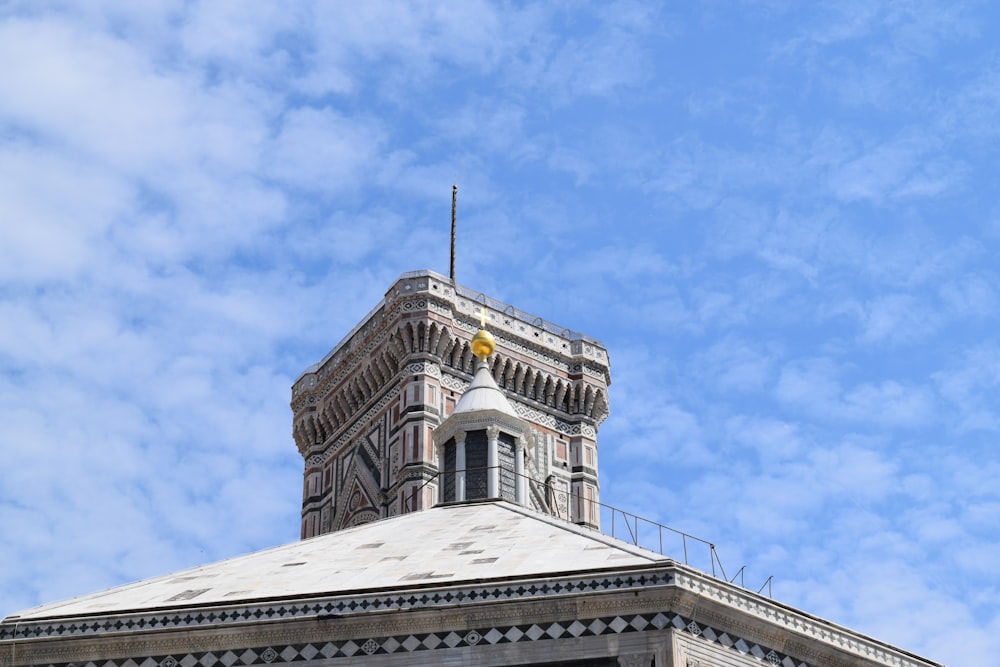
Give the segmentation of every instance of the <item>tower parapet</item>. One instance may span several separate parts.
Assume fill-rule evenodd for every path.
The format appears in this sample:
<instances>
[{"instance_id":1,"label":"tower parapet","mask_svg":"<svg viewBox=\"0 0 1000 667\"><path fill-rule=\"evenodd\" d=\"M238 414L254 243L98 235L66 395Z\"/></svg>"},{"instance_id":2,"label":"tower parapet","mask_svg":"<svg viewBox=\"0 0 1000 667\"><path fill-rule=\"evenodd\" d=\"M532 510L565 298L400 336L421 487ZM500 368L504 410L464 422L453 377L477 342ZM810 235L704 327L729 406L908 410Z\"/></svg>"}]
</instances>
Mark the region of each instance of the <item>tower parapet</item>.
<instances>
[{"instance_id":1,"label":"tower parapet","mask_svg":"<svg viewBox=\"0 0 1000 667\"><path fill-rule=\"evenodd\" d=\"M387 291L383 300L322 360L305 371L292 387L293 435L305 462L302 521L303 538L388 516L427 508L438 502L442 483L433 432L449 416L474 379L477 363L472 340L483 316L497 347L487 363L487 372L528 429L523 437L525 505L582 524L598 527L597 429L608 413L607 390L611 378L607 351L598 341L524 312L495 299L456 284L433 271L404 273Z\"/></svg>"}]
</instances>

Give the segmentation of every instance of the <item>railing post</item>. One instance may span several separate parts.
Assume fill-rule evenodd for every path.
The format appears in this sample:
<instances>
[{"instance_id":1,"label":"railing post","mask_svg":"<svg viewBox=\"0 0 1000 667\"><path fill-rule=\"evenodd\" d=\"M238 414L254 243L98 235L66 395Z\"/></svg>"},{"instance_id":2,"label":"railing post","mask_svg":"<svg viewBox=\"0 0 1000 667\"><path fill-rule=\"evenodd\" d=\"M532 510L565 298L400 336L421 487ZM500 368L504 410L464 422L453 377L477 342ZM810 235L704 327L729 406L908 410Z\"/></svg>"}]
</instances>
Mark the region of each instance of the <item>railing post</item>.
<instances>
[{"instance_id":1,"label":"railing post","mask_svg":"<svg viewBox=\"0 0 1000 667\"><path fill-rule=\"evenodd\" d=\"M684 565L691 565L687 539L693 539L700 545L708 546L709 551L711 575L733 584L738 577L741 587L745 588L745 565L736 572L730 581L714 544L702 539L656 522L591 499L588 506L610 510L610 537L630 542L638 547L640 538L638 528L639 520L657 526L660 554L665 555L663 540L664 530L679 536L681 540ZM625 527L629 534L627 538L617 536L618 524L617 515L620 511ZM772 574L757 592L761 593L766 586L768 590L768 596L773 598ZM569 506L573 507L573 501L580 502L581 498L571 490L565 493ZM555 492L547 482L547 487L551 492ZM602 529L607 534L607 524Z\"/></svg>"}]
</instances>

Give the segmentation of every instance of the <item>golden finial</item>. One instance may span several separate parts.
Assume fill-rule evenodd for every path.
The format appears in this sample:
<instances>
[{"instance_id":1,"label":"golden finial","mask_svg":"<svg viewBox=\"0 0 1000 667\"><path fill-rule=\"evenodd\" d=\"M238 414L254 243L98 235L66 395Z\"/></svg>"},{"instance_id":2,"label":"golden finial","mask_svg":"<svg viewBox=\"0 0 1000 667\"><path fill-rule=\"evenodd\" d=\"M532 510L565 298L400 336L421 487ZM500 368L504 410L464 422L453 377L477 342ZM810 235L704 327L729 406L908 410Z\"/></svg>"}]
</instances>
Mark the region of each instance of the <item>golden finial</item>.
<instances>
[{"instance_id":1,"label":"golden finial","mask_svg":"<svg viewBox=\"0 0 1000 667\"><path fill-rule=\"evenodd\" d=\"M472 349L473 353L480 361L485 362L488 357L492 354L495 348L495 337L485 329L485 307L481 305L480 314L481 330L477 332L472 340Z\"/></svg>"}]
</instances>

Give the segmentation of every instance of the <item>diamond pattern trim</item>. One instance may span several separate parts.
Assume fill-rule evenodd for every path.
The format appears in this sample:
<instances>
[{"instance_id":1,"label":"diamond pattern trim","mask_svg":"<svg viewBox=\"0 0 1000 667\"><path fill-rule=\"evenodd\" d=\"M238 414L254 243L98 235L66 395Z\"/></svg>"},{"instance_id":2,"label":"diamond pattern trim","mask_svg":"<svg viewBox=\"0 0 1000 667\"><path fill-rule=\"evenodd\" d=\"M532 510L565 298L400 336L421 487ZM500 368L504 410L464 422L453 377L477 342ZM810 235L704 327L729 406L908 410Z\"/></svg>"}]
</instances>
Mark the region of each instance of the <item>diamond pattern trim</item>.
<instances>
[{"instance_id":1,"label":"diamond pattern trim","mask_svg":"<svg viewBox=\"0 0 1000 667\"><path fill-rule=\"evenodd\" d=\"M174 655L125 658L94 663L55 663L47 667L151 667L179 664L192 667L209 667L220 664L230 667L265 666L280 657L283 662L292 665L313 660L318 655L332 659L367 655L405 653L496 644L569 639L581 637L641 632L648 628L676 628L702 641L712 643L759 660L762 666L779 665L786 667L816 667L809 663L795 659L774 649L739 638L733 640L727 634L671 612L654 613L556 621L538 624L472 629L462 635L446 630L435 633L381 637L364 637L311 644L252 647L240 650Z\"/></svg>"},{"instance_id":2,"label":"diamond pattern trim","mask_svg":"<svg viewBox=\"0 0 1000 667\"><path fill-rule=\"evenodd\" d=\"M119 616L87 622L75 622L71 619L34 623L28 621L0 626L0 640L15 639L32 639L124 633L152 629L215 627L250 622L263 618L275 620L381 611L392 611L452 606L457 603L483 601L509 601L597 591L611 591L671 584L674 580L673 574L654 571L598 577L512 583L501 586L462 587L433 591L413 591L391 594L329 598L276 605L240 606L179 610L173 614Z\"/></svg>"}]
</instances>

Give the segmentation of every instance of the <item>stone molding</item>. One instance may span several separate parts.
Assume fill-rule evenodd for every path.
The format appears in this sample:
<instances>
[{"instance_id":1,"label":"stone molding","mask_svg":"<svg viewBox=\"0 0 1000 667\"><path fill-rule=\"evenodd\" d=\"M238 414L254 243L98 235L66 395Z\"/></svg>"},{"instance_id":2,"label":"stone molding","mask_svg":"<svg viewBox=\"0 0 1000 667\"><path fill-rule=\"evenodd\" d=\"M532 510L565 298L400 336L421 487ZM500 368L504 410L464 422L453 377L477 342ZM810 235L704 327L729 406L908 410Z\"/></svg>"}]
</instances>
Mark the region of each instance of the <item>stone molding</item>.
<instances>
[{"instance_id":1,"label":"stone molding","mask_svg":"<svg viewBox=\"0 0 1000 667\"><path fill-rule=\"evenodd\" d=\"M447 373L443 373L441 377L441 384L448 389L458 392L463 393L466 391L471 383L462 379Z\"/></svg>"},{"instance_id":2,"label":"stone molding","mask_svg":"<svg viewBox=\"0 0 1000 667\"><path fill-rule=\"evenodd\" d=\"M673 573L650 569L636 572L622 572L586 577L568 577L539 580L521 580L486 586L459 586L444 588L404 590L378 595L335 596L259 605L204 605L151 614L125 614L103 619L71 618L37 621L26 619L16 623L17 638L38 639L98 636L152 630L214 628L250 623L262 620L283 620L394 611L447 608L460 604L472 604L481 602L539 600L588 593L643 589L653 586L667 586L673 582ZM0 625L0 640L14 639L15 625L9 623Z\"/></svg>"},{"instance_id":3,"label":"stone molding","mask_svg":"<svg viewBox=\"0 0 1000 667\"><path fill-rule=\"evenodd\" d=\"M751 592L732 586L721 584L710 576L688 568L678 568L675 581L676 587L692 592L700 598L711 600L731 609L741 612L741 616L757 620L825 645L830 645L880 664L898 667L924 667L929 663L919 660L915 660L880 643L833 625L816 621ZM745 633L761 634L761 626L754 626L736 621L729 616L714 614L709 610L701 610L698 615L737 628ZM795 644L798 648L797 654L805 658L814 657L808 646L802 642ZM856 662L830 663L826 657L827 663L834 667L838 664L848 667ZM777 640L777 635L772 632L770 636Z\"/></svg>"},{"instance_id":4,"label":"stone molding","mask_svg":"<svg viewBox=\"0 0 1000 667\"><path fill-rule=\"evenodd\" d=\"M558 432L569 435L583 435L592 439L596 439L596 430L593 426L583 423L572 423L561 420L545 412L536 409L516 400L511 400L512 405L519 417L532 422L544 425Z\"/></svg>"},{"instance_id":5,"label":"stone molding","mask_svg":"<svg viewBox=\"0 0 1000 667\"><path fill-rule=\"evenodd\" d=\"M238 667L267 665L273 663L306 665L331 660L390 654L398 654L514 643L565 640L572 641L587 637L652 632L681 632L767 663L784 667L816 667L775 649L748 641L697 623L675 612L665 611L604 616L559 616L556 620L507 624L476 625L475 618L457 614L439 618L439 630L428 632L387 634L388 626L384 623L373 623L365 627L341 627L336 639L310 640L294 630L275 632L248 632L225 636L226 643L243 642L238 648L211 648L211 642L202 643L190 637L179 642L185 648L177 652L178 643L169 641L140 642L145 655L136 653L139 642L110 641L100 647L121 657L105 657L93 662L55 662L51 658L71 659L73 650L42 650L51 667ZM9 665L2 656L0 665ZM85 653L93 654L95 646Z\"/></svg>"},{"instance_id":6,"label":"stone molding","mask_svg":"<svg viewBox=\"0 0 1000 667\"><path fill-rule=\"evenodd\" d=\"M435 363L424 361L419 362L412 362L403 367L403 376L424 374L432 377L439 378L442 376L440 365Z\"/></svg>"},{"instance_id":7,"label":"stone molding","mask_svg":"<svg viewBox=\"0 0 1000 667\"><path fill-rule=\"evenodd\" d=\"M319 362L305 371L292 386L293 404L298 406L304 392L315 390L318 384L328 385L328 377L333 373L333 383L347 375L384 337L387 331L386 324L396 322L402 313L425 310L447 317L458 328L473 333L477 328L472 305L483 305L479 301L459 294L447 288L437 292L429 289L435 278L419 280L415 290L413 279L403 277L395 282L381 302ZM580 356L587 355L588 374L609 384L606 351L593 340L575 340L536 325L536 321L552 326L539 318L532 321L523 319L513 307L481 295L487 303L491 321L491 330L506 347L556 368L568 370ZM517 322L519 330L514 330Z\"/></svg>"},{"instance_id":8,"label":"stone molding","mask_svg":"<svg viewBox=\"0 0 1000 667\"><path fill-rule=\"evenodd\" d=\"M597 635L674 630L694 641L705 641L773 666L790 667L889 665L896 667L927 667L933 664L841 628L816 620L686 567L673 564L663 567L607 573L599 577L512 581L494 585L417 589L379 595L333 597L256 606L208 606L148 615L118 615L104 619L70 619L0 624L0 647L15 639L27 661L35 658L57 667L184 667L257 667L274 662L307 664L313 661L529 641L568 640ZM96 641L104 653L97 663L80 662L95 652ZM324 623L337 623L336 640L331 641ZM0 650L0 665L11 665L8 652ZM171 642L169 631L183 631L183 637ZM384 612L409 612L403 618Z\"/></svg>"},{"instance_id":9,"label":"stone molding","mask_svg":"<svg viewBox=\"0 0 1000 667\"><path fill-rule=\"evenodd\" d=\"M440 447L459 432L467 433L471 431L484 430L491 434L495 431L495 435L490 435L495 439L501 431L517 438L526 438L530 432L530 425L515 417L493 410L482 410L472 413L454 413L434 429L432 436L433 441L436 447Z\"/></svg>"}]
</instances>

